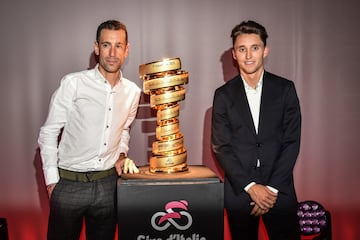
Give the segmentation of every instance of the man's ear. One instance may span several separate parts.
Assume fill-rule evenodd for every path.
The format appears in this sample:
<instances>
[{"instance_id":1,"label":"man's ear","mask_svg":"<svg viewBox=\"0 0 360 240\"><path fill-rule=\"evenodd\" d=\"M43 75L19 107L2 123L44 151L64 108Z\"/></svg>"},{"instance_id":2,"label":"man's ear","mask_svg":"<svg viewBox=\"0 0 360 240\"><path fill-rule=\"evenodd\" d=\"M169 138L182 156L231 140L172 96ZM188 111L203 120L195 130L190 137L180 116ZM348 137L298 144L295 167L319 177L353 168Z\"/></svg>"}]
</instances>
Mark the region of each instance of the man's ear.
<instances>
[{"instance_id":1,"label":"man's ear","mask_svg":"<svg viewBox=\"0 0 360 240\"><path fill-rule=\"evenodd\" d=\"M99 46L97 41L95 41L93 46L95 55L98 56L99 56Z\"/></svg>"},{"instance_id":2,"label":"man's ear","mask_svg":"<svg viewBox=\"0 0 360 240\"><path fill-rule=\"evenodd\" d=\"M269 48L266 46L264 49L263 58L266 58L268 56L269 52Z\"/></svg>"},{"instance_id":3,"label":"man's ear","mask_svg":"<svg viewBox=\"0 0 360 240\"><path fill-rule=\"evenodd\" d=\"M233 47L232 50L232 56L234 60L237 60L236 57L235 51Z\"/></svg>"},{"instance_id":4,"label":"man's ear","mask_svg":"<svg viewBox=\"0 0 360 240\"><path fill-rule=\"evenodd\" d=\"M125 53L125 57L128 57L130 49L130 43L127 43Z\"/></svg>"}]
</instances>

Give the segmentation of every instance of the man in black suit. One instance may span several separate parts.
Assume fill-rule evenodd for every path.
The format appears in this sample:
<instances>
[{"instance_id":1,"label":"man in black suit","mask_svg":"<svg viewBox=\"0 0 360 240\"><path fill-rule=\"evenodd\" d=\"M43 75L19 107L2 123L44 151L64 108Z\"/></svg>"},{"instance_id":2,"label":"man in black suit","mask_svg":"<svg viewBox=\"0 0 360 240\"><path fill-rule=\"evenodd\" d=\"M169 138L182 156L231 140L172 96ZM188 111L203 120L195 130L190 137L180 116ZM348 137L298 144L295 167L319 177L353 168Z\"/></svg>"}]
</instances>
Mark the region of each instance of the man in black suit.
<instances>
[{"instance_id":1,"label":"man in black suit","mask_svg":"<svg viewBox=\"0 0 360 240\"><path fill-rule=\"evenodd\" d=\"M264 70L264 60L269 52L266 42L268 36L265 27L253 21L245 21L234 27L231 34L233 42L232 54L238 65L240 74L216 90L214 96L212 118L212 148L225 174L224 186L225 198L225 205L233 240L253 240L258 239L258 229L260 216L262 217L270 239L294 240L299 239L300 231L297 216L297 207L298 203L294 186L293 173L294 166L299 153L301 129L301 115L299 103L295 87L293 82L268 72Z\"/></svg>"}]
</instances>

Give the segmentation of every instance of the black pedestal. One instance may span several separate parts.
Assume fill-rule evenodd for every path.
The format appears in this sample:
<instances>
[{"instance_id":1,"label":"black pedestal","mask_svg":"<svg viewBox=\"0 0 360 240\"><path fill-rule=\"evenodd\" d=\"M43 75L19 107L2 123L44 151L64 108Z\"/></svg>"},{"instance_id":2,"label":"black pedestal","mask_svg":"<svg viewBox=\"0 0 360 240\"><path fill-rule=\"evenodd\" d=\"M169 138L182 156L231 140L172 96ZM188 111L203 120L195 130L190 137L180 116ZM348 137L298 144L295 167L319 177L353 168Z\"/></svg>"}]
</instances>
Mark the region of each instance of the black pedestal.
<instances>
[{"instance_id":1,"label":"black pedestal","mask_svg":"<svg viewBox=\"0 0 360 240\"><path fill-rule=\"evenodd\" d=\"M0 218L0 240L8 240L8 236L7 221L5 218Z\"/></svg>"},{"instance_id":2,"label":"black pedestal","mask_svg":"<svg viewBox=\"0 0 360 240\"><path fill-rule=\"evenodd\" d=\"M203 166L189 166L189 170L185 172L169 174L153 174L148 172L148 167L140 167L140 174L124 175L118 180L118 210L119 240L216 240L223 239L224 234L223 189L223 185L215 174L210 170Z\"/></svg>"}]
</instances>

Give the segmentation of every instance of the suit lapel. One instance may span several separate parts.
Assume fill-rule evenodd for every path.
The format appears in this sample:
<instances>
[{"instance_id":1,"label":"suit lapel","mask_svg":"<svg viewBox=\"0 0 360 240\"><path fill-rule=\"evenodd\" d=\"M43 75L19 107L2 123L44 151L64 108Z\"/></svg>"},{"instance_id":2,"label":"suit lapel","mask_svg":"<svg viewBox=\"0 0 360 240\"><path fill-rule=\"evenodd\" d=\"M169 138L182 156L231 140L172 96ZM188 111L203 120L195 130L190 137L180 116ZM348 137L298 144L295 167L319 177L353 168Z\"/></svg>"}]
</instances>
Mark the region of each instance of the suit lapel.
<instances>
[{"instance_id":1,"label":"suit lapel","mask_svg":"<svg viewBox=\"0 0 360 240\"><path fill-rule=\"evenodd\" d=\"M236 83L236 87L232 88L233 91L234 101L235 102L241 118L242 118L245 126L252 131L253 134L256 135L256 132L251 113L249 105L244 87L243 81L240 75L239 76Z\"/></svg>"},{"instance_id":2,"label":"suit lapel","mask_svg":"<svg viewBox=\"0 0 360 240\"><path fill-rule=\"evenodd\" d=\"M270 106L271 108L273 96L272 94L274 93L273 91L271 75L269 75L265 70L264 74L263 79L262 93L260 107L259 119L258 134L259 135L263 132L264 124L265 126L267 121L271 121L271 118L269 118L269 114L272 114L268 110Z\"/></svg>"}]
</instances>

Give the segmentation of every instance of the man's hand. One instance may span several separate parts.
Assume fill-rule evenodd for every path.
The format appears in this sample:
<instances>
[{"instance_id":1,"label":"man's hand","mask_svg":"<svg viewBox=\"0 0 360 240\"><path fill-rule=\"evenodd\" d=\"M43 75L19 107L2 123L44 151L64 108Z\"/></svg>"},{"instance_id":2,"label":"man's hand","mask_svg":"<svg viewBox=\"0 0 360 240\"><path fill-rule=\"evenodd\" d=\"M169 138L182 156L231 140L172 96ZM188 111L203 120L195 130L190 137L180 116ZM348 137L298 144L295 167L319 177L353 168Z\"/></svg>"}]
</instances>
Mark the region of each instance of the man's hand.
<instances>
[{"instance_id":1,"label":"man's hand","mask_svg":"<svg viewBox=\"0 0 360 240\"><path fill-rule=\"evenodd\" d=\"M257 204L256 206L255 202L251 202L251 204L249 204L254 206L250 214L255 216L259 216L264 214L268 212L271 209L266 209L260 208Z\"/></svg>"},{"instance_id":2,"label":"man's hand","mask_svg":"<svg viewBox=\"0 0 360 240\"><path fill-rule=\"evenodd\" d=\"M49 199L51 198L51 195L55 187L56 183L52 184L50 184L47 186L47 190Z\"/></svg>"},{"instance_id":3,"label":"man's hand","mask_svg":"<svg viewBox=\"0 0 360 240\"><path fill-rule=\"evenodd\" d=\"M134 162L134 161L127 157L121 157L116 161L115 166L117 173L119 176L123 173L128 173L132 174L135 173L139 173L139 171Z\"/></svg>"},{"instance_id":4,"label":"man's hand","mask_svg":"<svg viewBox=\"0 0 360 240\"><path fill-rule=\"evenodd\" d=\"M125 173L125 174L129 172L131 174L135 173L139 173L139 171L134 162L134 161L128 158L126 158L124 164L123 169L123 173Z\"/></svg>"},{"instance_id":5,"label":"man's hand","mask_svg":"<svg viewBox=\"0 0 360 240\"><path fill-rule=\"evenodd\" d=\"M276 202L277 198L277 193L276 193L272 191L267 187L263 185L259 184L254 184L248 191L248 192L250 196L254 203L254 207L252 211L252 213L266 212L270 210L269 209L273 207Z\"/></svg>"}]
</instances>

